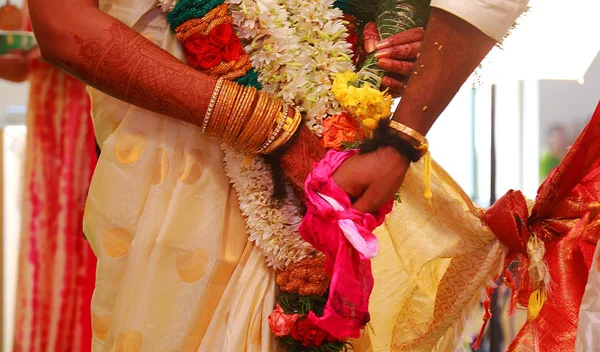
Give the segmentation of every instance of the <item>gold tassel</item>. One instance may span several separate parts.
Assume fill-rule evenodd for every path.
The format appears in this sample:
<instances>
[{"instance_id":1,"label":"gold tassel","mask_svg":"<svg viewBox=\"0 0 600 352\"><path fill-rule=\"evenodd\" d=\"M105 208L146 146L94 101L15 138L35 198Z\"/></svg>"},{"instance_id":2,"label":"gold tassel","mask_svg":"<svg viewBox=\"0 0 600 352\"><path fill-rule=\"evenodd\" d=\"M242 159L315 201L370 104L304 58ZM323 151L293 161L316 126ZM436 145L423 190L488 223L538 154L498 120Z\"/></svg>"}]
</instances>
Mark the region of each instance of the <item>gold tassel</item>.
<instances>
[{"instance_id":1,"label":"gold tassel","mask_svg":"<svg viewBox=\"0 0 600 352\"><path fill-rule=\"evenodd\" d=\"M534 321L538 317L540 312L546 301L546 295L545 291L541 288L539 288L532 293L529 299L527 314L528 320L530 322Z\"/></svg>"},{"instance_id":2,"label":"gold tassel","mask_svg":"<svg viewBox=\"0 0 600 352\"><path fill-rule=\"evenodd\" d=\"M531 235L527 244L527 252L529 260L529 274L532 286L534 290L529 299L528 310L528 321L533 321L538 317L540 312L546 301L547 297L546 289L549 287L550 278L547 266L544 260L545 254L545 243L535 235Z\"/></svg>"},{"instance_id":3,"label":"gold tassel","mask_svg":"<svg viewBox=\"0 0 600 352\"><path fill-rule=\"evenodd\" d=\"M425 189L424 196L429 202L431 204L432 193L431 188L431 176L432 162L430 152L427 144L423 144L420 149L425 149L426 151L424 155L424 177Z\"/></svg>"}]
</instances>

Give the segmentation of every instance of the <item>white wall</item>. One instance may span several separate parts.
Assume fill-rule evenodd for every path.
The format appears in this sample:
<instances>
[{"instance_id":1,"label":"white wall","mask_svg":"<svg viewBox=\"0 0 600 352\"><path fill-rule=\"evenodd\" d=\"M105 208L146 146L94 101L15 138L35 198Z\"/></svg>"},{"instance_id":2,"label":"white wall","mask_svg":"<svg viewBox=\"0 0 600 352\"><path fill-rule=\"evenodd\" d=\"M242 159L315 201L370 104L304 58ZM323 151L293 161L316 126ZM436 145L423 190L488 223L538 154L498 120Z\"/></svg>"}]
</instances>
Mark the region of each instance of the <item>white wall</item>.
<instances>
[{"instance_id":1,"label":"white wall","mask_svg":"<svg viewBox=\"0 0 600 352\"><path fill-rule=\"evenodd\" d=\"M16 84L1 80L0 81L0 114L5 110L7 106L12 105L26 105L28 100L28 96L29 84L27 83Z\"/></svg>"},{"instance_id":2,"label":"white wall","mask_svg":"<svg viewBox=\"0 0 600 352\"><path fill-rule=\"evenodd\" d=\"M562 124L568 128L574 139L592 115L600 99L600 54L599 54L586 73L583 85L573 81L540 81L540 130L541 128L540 140L541 146L544 147L546 142L545 139L550 128L557 124Z\"/></svg>"}]
</instances>

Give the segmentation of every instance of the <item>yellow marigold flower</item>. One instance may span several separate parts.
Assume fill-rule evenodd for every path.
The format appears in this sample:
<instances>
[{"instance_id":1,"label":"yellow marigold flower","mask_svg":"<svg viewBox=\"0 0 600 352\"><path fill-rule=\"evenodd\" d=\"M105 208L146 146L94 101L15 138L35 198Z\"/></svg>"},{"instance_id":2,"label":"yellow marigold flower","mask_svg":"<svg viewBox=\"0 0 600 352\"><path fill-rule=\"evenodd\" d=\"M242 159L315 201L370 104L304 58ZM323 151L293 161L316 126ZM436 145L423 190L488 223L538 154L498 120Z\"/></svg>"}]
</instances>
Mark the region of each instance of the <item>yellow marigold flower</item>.
<instances>
[{"instance_id":1,"label":"yellow marigold flower","mask_svg":"<svg viewBox=\"0 0 600 352\"><path fill-rule=\"evenodd\" d=\"M357 79L356 73L348 71L341 74L337 74L333 83L332 91L336 99L344 110L351 114L355 118L362 123L365 128L371 130L375 128L379 119L384 118L388 118L391 114L391 109L392 99L390 95L372 87L369 83L365 83L360 87L349 84Z\"/></svg>"}]
</instances>

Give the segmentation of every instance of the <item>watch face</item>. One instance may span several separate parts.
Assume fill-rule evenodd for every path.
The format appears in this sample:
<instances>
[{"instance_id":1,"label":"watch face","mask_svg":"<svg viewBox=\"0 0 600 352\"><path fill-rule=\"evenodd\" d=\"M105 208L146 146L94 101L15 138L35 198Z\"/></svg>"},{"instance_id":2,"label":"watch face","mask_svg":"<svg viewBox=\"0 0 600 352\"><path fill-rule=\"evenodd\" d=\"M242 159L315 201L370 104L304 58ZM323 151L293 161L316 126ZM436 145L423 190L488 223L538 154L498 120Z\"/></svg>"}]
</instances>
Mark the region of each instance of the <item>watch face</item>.
<instances>
[{"instance_id":1,"label":"watch face","mask_svg":"<svg viewBox=\"0 0 600 352\"><path fill-rule=\"evenodd\" d=\"M18 30L23 29L23 14L21 10L15 6L8 3L0 8L0 30Z\"/></svg>"},{"instance_id":2,"label":"watch face","mask_svg":"<svg viewBox=\"0 0 600 352\"><path fill-rule=\"evenodd\" d=\"M0 31L0 54L6 54L16 50L23 50L28 51L35 47L36 43L35 38L31 32L19 31Z\"/></svg>"}]
</instances>

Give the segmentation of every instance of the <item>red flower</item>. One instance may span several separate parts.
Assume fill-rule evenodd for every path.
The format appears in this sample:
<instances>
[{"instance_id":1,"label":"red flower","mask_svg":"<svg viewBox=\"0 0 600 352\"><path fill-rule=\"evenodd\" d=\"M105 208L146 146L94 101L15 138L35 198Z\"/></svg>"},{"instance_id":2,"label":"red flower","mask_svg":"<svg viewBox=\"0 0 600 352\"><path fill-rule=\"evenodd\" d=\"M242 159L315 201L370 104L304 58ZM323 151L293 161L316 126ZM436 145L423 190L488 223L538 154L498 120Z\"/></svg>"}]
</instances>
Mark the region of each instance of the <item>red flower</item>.
<instances>
[{"instance_id":1,"label":"red flower","mask_svg":"<svg viewBox=\"0 0 600 352\"><path fill-rule=\"evenodd\" d=\"M217 47L222 48L226 47L229 43L233 37L235 37L233 28L232 24L220 24L213 29L210 33L209 36L211 44Z\"/></svg>"},{"instance_id":2,"label":"red flower","mask_svg":"<svg viewBox=\"0 0 600 352\"><path fill-rule=\"evenodd\" d=\"M278 303L277 309L270 314L268 318L268 322L271 329L275 336L280 337L286 336L290 334L292 330L299 318L299 314L285 314L283 310Z\"/></svg>"},{"instance_id":3,"label":"red flower","mask_svg":"<svg viewBox=\"0 0 600 352\"><path fill-rule=\"evenodd\" d=\"M325 340L332 342L337 341L334 337L327 332L314 325L311 320L307 318L302 320L293 328L291 332L291 336L296 340L301 341L304 347L318 347L322 345Z\"/></svg>"},{"instance_id":4,"label":"red flower","mask_svg":"<svg viewBox=\"0 0 600 352\"><path fill-rule=\"evenodd\" d=\"M229 61L233 61L238 60L243 51L239 38L236 36L232 36L232 37L228 45L224 48L222 53L225 60L229 62Z\"/></svg>"},{"instance_id":5,"label":"red flower","mask_svg":"<svg viewBox=\"0 0 600 352\"><path fill-rule=\"evenodd\" d=\"M222 58L221 51L217 48L211 45L208 45L203 48L197 53L192 52L188 52L188 64L195 68L204 70L209 69L217 65L221 62Z\"/></svg>"},{"instance_id":6,"label":"red flower","mask_svg":"<svg viewBox=\"0 0 600 352\"><path fill-rule=\"evenodd\" d=\"M199 34L198 34L189 38L185 41L184 45L187 51L192 53L197 54L205 47L210 44L209 43L209 38L206 36Z\"/></svg>"}]
</instances>

